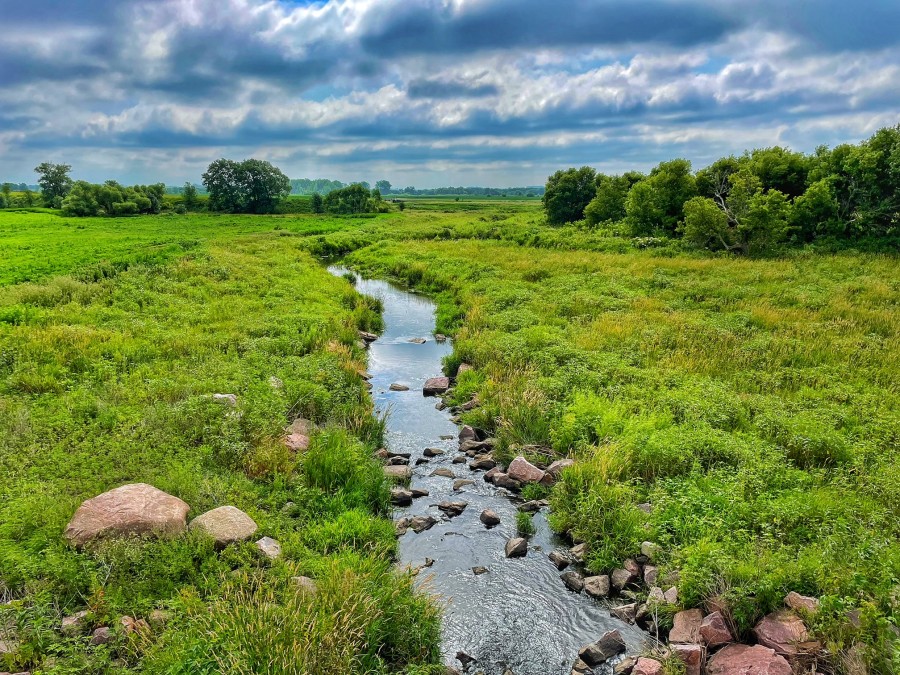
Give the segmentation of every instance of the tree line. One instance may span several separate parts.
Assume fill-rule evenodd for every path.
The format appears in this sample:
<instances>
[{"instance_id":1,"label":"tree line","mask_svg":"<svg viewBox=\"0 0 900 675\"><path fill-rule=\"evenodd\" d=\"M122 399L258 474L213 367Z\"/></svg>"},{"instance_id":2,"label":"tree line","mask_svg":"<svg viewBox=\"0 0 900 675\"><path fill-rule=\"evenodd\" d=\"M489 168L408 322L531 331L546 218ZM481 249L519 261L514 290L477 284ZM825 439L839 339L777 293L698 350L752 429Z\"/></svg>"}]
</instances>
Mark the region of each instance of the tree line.
<instances>
[{"instance_id":1,"label":"tree line","mask_svg":"<svg viewBox=\"0 0 900 675\"><path fill-rule=\"evenodd\" d=\"M821 146L809 155L779 147L763 148L719 159L706 168L693 172L689 160L677 159L660 163L647 174L628 172L621 175L607 175L586 167L561 170L549 177L543 199L548 222L557 225L581 221L590 227L606 227L617 233L638 237L678 238L693 248L750 253L764 252L784 243L806 243L821 239L847 240L896 238L900 233L900 125L882 129L858 145L844 144L831 149Z\"/></svg>"}]
</instances>

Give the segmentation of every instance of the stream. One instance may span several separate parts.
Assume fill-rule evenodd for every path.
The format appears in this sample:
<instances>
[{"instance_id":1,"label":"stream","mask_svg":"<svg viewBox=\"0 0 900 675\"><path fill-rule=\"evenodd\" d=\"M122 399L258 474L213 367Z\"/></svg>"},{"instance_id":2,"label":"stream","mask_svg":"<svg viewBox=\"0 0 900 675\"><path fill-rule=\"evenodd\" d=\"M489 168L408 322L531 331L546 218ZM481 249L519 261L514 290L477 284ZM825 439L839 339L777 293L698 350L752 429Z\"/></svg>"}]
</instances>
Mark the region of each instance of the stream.
<instances>
[{"instance_id":1,"label":"stream","mask_svg":"<svg viewBox=\"0 0 900 675\"><path fill-rule=\"evenodd\" d=\"M506 559L503 545L516 534L517 503L483 479L483 471L471 471L466 463L452 464L458 453L458 428L450 419L452 413L435 408L440 398L424 397L421 391L426 378L442 375L442 358L453 350L450 340L440 344L434 340L435 304L429 299L383 281L357 278L356 288L361 293L379 298L384 304L385 331L368 349L368 367L376 411L387 414L386 447L391 452L411 452L412 487L427 489L430 495L413 500L411 507L395 508L394 518L430 515L439 520L432 528L417 534L411 529L399 539L399 565L417 567L432 559L434 564L420 571L416 582L437 597L444 607L442 627L442 655L445 664L461 669L455 658L459 650L478 660L468 670L486 675L568 675L580 648L610 630L619 629L632 654L640 651L645 635L637 628L610 616L607 604L567 590L548 555L553 549L568 550L568 544L549 530L545 507L532 518L537 532L530 537L527 557ZM463 514L448 520L435 506L444 500L468 502ZM472 479L474 484L453 490L454 479L431 475L437 468L449 468L457 478ZM489 507L500 516L501 524L488 530L478 516ZM416 466L426 447L443 449L445 453ZM409 391L390 391L392 382L409 386ZM333 265L328 271L341 276L348 270ZM475 566L487 567L487 572L476 576ZM424 345L409 341L415 338L426 338Z\"/></svg>"}]
</instances>

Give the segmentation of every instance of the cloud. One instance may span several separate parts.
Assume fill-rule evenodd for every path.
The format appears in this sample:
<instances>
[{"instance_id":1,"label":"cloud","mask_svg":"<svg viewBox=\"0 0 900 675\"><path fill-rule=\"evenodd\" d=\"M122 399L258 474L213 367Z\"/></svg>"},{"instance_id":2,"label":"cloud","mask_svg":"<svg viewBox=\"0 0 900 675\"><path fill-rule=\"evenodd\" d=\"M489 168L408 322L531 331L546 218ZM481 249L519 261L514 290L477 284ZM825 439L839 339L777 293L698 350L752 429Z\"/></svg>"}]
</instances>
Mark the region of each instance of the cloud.
<instances>
[{"instance_id":1,"label":"cloud","mask_svg":"<svg viewBox=\"0 0 900 675\"><path fill-rule=\"evenodd\" d=\"M331 0L300 4L278 0L138 0L79 3L40 1L5 8L0 51L0 180L28 180L32 166L45 159L66 160L82 178L95 179L195 181L207 162L219 156L261 156L283 162L285 171L356 179L456 183L452 176L477 176L488 184L539 183L554 169L570 164L645 168L677 154L703 162L762 143L788 143L809 151L817 144L859 140L878 123L900 122L900 5L893 1L780 3L775 0L555 0Z\"/></svg>"}]
</instances>

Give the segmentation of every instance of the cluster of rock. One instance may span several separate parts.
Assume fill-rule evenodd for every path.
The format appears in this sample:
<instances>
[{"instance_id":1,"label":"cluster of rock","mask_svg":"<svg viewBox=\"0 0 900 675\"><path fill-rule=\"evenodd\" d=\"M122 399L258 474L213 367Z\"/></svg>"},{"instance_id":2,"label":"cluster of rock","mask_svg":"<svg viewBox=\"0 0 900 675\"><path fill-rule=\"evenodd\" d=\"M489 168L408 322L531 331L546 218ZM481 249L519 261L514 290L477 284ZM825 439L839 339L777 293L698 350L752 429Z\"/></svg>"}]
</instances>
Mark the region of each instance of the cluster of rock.
<instances>
[{"instance_id":1,"label":"cluster of rock","mask_svg":"<svg viewBox=\"0 0 900 675\"><path fill-rule=\"evenodd\" d=\"M818 600L791 592L785 599L786 608L767 615L755 627L753 632L757 645L737 644L724 606L706 613L697 608L676 612L665 644L654 652L657 657L625 658L614 666L614 675L657 675L663 671L663 661L670 657L679 659L684 665L686 675L789 675L793 672L808 667L823 647L819 642L811 639L802 617L814 614L818 607ZM610 574L585 577L575 571L564 572L560 579L573 592L583 592L596 598L606 598L612 595L638 597L638 587L642 580L649 589L643 602L635 601L610 607L611 614L623 621L641 626L659 638L658 611L678 605L678 593L676 585L664 590L659 584L659 570L652 562L659 548L650 542L644 542L640 556L627 560ZM584 647L572 669L573 675L589 675L596 667L624 650L624 643L619 648L620 638L614 631L603 636L596 642ZM582 561L586 545L581 544L564 553L555 550L550 557L560 570L565 569L573 561Z\"/></svg>"}]
</instances>

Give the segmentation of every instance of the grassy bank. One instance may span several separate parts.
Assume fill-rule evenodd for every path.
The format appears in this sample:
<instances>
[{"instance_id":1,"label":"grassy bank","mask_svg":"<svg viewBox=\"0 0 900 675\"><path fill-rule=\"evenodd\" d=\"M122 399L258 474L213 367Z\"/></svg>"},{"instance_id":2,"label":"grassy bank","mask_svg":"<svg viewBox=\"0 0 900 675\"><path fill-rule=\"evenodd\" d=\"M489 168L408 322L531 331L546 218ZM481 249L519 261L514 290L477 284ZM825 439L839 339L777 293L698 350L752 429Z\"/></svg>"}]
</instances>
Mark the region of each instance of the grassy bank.
<instances>
[{"instance_id":1,"label":"grassy bank","mask_svg":"<svg viewBox=\"0 0 900 675\"><path fill-rule=\"evenodd\" d=\"M6 602L0 620L17 635L19 650L0 659L1 668L45 673L164 672L424 672L436 660L437 616L434 609L391 564L396 544L380 465L371 458L382 431L357 373L365 368L364 353L355 346L358 330L380 327L379 305L356 294L345 280L334 278L297 246L297 238L271 232L281 219L237 219L219 230L216 217L188 216L166 230L164 217L91 222L67 244L54 234L70 232L62 219L50 216L28 232L21 221L5 223L44 256L54 247L53 269L75 269L119 255L128 262L118 273L96 279L65 275L0 289L0 445L0 594ZM80 501L126 482L148 482L187 501L191 517L227 503L248 512L264 534L281 541L284 557L269 563L250 542L217 551L202 537L111 542L83 553L66 546L61 533ZM150 617L154 610L165 610L167 621L147 635L116 635L108 645L90 646L90 634L68 637L59 634L61 617L87 608L89 626L116 625L120 616ZM140 259L141 240L178 238L182 226L208 235L196 245L148 264ZM279 441L284 425L301 415L320 426L306 455L292 456ZM301 594L290 578L301 575L316 579L317 594ZM236 409L212 401L212 393L236 393ZM22 270L34 264L28 255L12 261ZM310 225L328 228L324 218Z\"/></svg>"},{"instance_id":2,"label":"grassy bank","mask_svg":"<svg viewBox=\"0 0 900 675\"><path fill-rule=\"evenodd\" d=\"M738 628L746 634L763 614L779 606L787 590L824 597L816 628L837 654L862 641L874 672L891 673L900 664L894 632L900 613L897 601L900 576L900 493L897 488L900 394L898 389L900 274L895 256L799 253L781 259L751 260L664 255L633 250L623 254L538 250L497 240L379 242L350 254L349 263L373 275L390 276L435 293L441 301L438 330L457 333L451 373L462 360L477 367L460 378L459 400L477 392L484 405L464 418L497 434L507 458L524 445L540 445L579 460L552 493L554 527L588 543L588 567L608 572L649 538L663 545L665 570L679 572L681 601L686 607L725 601ZM859 609L860 623L854 628L845 615ZM636 507L646 501L654 506L649 516Z\"/></svg>"}]
</instances>

